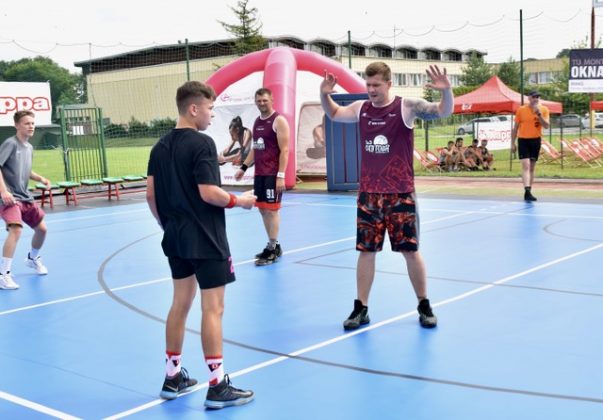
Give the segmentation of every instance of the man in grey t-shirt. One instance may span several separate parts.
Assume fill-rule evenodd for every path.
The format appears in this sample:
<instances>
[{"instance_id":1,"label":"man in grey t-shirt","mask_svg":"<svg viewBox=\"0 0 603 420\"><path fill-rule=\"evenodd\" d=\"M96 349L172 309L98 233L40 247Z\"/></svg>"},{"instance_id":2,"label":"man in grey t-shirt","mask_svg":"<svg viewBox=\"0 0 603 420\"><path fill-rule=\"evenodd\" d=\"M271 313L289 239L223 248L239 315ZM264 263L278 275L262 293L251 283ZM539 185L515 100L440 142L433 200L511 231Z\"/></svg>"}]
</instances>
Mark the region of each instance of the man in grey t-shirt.
<instances>
[{"instance_id":1,"label":"man in grey t-shirt","mask_svg":"<svg viewBox=\"0 0 603 420\"><path fill-rule=\"evenodd\" d=\"M35 269L38 274L44 275L49 272L42 262L39 253L47 233L47 228L43 219L45 215L43 211L35 202L28 189L28 183L30 179L43 183L50 189L51 181L32 171L33 149L29 141L35 130L34 113L30 111L17 111L14 116L16 134L3 142L0 146L0 215L5 221L8 234L4 244L2 259L0 263L0 289L16 289L20 287L12 277L11 270L14 253L23 228L24 223L30 226L34 231L31 249L25 261L27 265Z\"/></svg>"}]
</instances>

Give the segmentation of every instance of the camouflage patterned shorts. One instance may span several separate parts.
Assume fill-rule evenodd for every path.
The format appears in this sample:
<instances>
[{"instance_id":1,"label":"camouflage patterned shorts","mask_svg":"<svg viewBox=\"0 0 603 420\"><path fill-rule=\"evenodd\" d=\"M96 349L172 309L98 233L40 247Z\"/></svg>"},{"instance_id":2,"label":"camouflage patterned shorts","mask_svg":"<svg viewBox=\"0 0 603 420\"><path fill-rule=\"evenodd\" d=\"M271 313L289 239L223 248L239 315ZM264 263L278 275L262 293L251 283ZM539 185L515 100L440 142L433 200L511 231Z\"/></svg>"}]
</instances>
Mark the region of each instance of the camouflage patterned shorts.
<instances>
[{"instance_id":1,"label":"camouflage patterned shorts","mask_svg":"<svg viewBox=\"0 0 603 420\"><path fill-rule=\"evenodd\" d=\"M401 194L391 193L374 193L360 192L357 201L357 238L356 249L360 251L377 252L382 250L386 230L389 235L392 251L418 251L419 241L419 222L416 207L415 193L405 193Z\"/></svg>"}]
</instances>

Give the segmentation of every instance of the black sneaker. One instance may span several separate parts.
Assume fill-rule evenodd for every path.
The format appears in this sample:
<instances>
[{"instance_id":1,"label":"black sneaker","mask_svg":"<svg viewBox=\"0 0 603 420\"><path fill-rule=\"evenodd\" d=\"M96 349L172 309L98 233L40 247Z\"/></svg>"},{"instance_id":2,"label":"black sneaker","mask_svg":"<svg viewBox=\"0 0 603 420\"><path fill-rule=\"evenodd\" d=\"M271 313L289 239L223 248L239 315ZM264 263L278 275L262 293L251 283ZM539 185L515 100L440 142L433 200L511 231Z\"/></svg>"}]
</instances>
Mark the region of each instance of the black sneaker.
<instances>
[{"instance_id":1,"label":"black sneaker","mask_svg":"<svg viewBox=\"0 0 603 420\"><path fill-rule=\"evenodd\" d=\"M214 409L219 409L231 406L243 405L252 401L254 397L253 391L237 389L232 385L228 375L225 375L223 380L219 384L209 387L204 405L209 408Z\"/></svg>"},{"instance_id":2,"label":"black sneaker","mask_svg":"<svg viewBox=\"0 0 603 420\"><path fill-rule=\"evenodd\" d=\"M282 251L281 245L278 243L277 243L275 248L275 252L277 257L281 257L283 252ZM270 251L270 250L267 246L262 252L255 255L255 258L258 259L263 256L265 252Z\"/></svg>"},{"instance_id":3,"label":"black sneaker","mask_svg":"<svg viewBox=\"0 0 603 420\"><path fill-rule=\"evenodd\" d=\"M262 266L269 265L277 261L279 257L278 256L276 250L277 249L271 250L267 248L259 255L260 256L256 259L255 264L258 266Z\"/></svg>"},{"instance_id":4,"label":"black sneaker","mask_svg":"<svg viewBox=\"0 0 603 420\"><path fill-rule=\"evenodd\" d=\"M354 309L350 315L343 323L344 330L353 330L358 328L362 325L368 324L370 321L368 314L368 307L363 305L361 301L355 298L354 303Z\"/></svg>"},{"instance_id":5,"label":"black sneaker","mask_svg":"<svg viewBox=\"0 0 603 420\"><path fill-rule=\"evenodd\" d=\"M422 299L419 303L417 308L419 315L419 321L421 326L425 328L433 328L437 326L437 317L434 315L428 299Z\"/></svg>"},{"instance_id":6,"label":"black sneaker","mask_svg":"<svg viewBox=\"0 0 603 420\"><path fill-rule=\"evenodd\" d=\"M527 192L527 190L524 194L524 200L529 202L533 201L537 201L537 198L534 196L533 196L531 192Z\"/></svg>"},{"instance_id":7,"label":"black sneaker","mask_svg":"<svg viewBox=\"0 0 603 420\"><path fill-rule=\"evenodd\" d=\"M182 367L180 372L172 378L166 377L164 381L163 387L160 393L160 397L164 399L171 400L177 398L181 394L188 391L198 383L198 381L189 377L187 370Z\"/></svg>"}]
</instances>

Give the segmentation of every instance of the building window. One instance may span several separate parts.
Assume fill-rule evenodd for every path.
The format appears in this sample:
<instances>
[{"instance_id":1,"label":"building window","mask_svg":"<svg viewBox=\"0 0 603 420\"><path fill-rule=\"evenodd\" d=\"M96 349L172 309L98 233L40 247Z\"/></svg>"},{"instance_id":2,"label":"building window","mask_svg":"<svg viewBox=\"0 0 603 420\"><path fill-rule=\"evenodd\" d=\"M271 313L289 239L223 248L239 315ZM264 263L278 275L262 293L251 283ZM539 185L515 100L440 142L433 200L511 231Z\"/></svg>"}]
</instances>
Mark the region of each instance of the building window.
<instances>
[{"instance_id":1,"label":"building window","mask_svg":"<svg viewBox=\"0 0 603 420\"><path fill-rule=\"evenodd\" d=\"M455 75L449 74L448 76L451 83L451 86L456 87L460 86L460 79L459 75Z\"/></svg>"},{"instance_id":2,"label":"building window","mask_svg":"<svg viewBox=\"0 0 603 420\"><path fill-rule=\"evenodd\" d=\"M409 74L410 82L409 84L412 86L422 86L423 84L425 75L424 75L421 73L417 74Z\"/></svg>"},{"instance_id":3,"label":"building window","mask_svg":"<svg viewBox=\"0 0 603 420\"><path fill-rule=\"evenodd\" d=\"M539 72L538 75L538 84L545 84L552 83L553 81L553 73L549 71L547 72Z\"/></svg>"},{"instance_id":4,"label":"building window","mask_svg":"<svg viewBox=\"0 0 603 420\"><path fill-rule=\"evenodd\" d=\"M406 74L398 73L393 73L393 85L396 86L406 86L407 81L406 83L407 77L406 79Z\"/></svg>"}]
</instances>

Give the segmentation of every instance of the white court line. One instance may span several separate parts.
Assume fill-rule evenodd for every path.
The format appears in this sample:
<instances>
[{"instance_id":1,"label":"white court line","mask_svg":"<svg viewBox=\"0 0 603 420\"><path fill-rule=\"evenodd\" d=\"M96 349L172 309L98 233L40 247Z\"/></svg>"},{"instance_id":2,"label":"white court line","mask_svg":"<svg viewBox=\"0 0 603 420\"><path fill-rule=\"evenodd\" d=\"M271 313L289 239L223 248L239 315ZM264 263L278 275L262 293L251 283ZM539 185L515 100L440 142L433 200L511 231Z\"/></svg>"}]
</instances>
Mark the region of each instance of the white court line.
<instances>
[{"instance_id":1,"label":"white court line","mask_svg":"<svg viewBox=\"0 0 603 420\"><path fill-rule=\"evenodd\" d=\"M416 311L414 310L362 328L307 347L290 353L286 356L280 356L235 372L229 375L232 379L260 369L285 361L292 357L298 356L313 351L367 332L412 316L416 316ZM523 276L533 273L576 257L596 250L603 247L603 243L588 248L534 267L523 271L500 279L490 284L488 284L431 305L434 307L438 307L462 300L473 295L480 293ZM157 399L148 403L111 416L103 420L116 420L145 410L167 401L162 399ZM195 388L195 391L206 387Z\"/></svg>"},{"instance_id":2,"label":"white court line","mask_svg":"<svg viewBox=\"0 0 603 420\"><path fill-rule=\"evenodd\" d=\"M59 419L72 420L80 420L80 418L72 416L57 410L52 409L48 407L43 406L37 403L0 391L0 399L3 399L33 410Z\"/></svg>"},{"instance_id":3,"label":"white court line","mask_svg":"<svg viewBox=\"0 0 603 420\"><path fill-rule=\"evenodd\" d=\"M104 219L110 216L122 215L126 214L130 214L142 212L148 213L150 218L153 218L147 207L143 209L123 211L119 211L97 215L85 216L78 216L70 218L58 219L54 219L48 220L46 217L46 223L57 223L77 221L82 220L102 218Z\"/></svg>"},{"instance_id":4,"label":"white court line","mask_svg":"<svg viewBox=\"0 0 603 420\"><path fill-rule=\"evenodd\" d=\"M73 301L89 297L105 294L106 293L103 290L70 297L41 303L13 309L0 312L0 316L23 311L56 304ZM331 245L356 239L356 235L344 238L299 248L285 252L284 255L289 255L313 249ZM144 286L168 280L171 280L171 276L139 283L109 289L112 291L117 291ZM466 213L444 217L423 223L425 224L434 223L439 221L474 213L472 212L466 212ZM255 259L250 259L235 263L234 266L239 266L255 262Z\"/></svg>"},{"instance_id":5,"label":"white court line","mask_svg":"<svg viewBox=\"0 0 603 420\"><path fill-rule=\"evenodd\" d=\"M46 302L13 309L0 312L0 316L13 313L37 308L51 305L73 301L89 297L94 296L105 294L104 290L98 291L80 295ZM128 289L147 285L164 281L171 279L171 277L162 278L140 283L124 286L113 288L109 290L116 291Z\"/></svg>"},{"instance_id":6,"label":"white court line","mask_svg":"<svg viewBox=\"0 0 603 420\"><path fill-rule=\"evenodd\" d=\"M551 213L531 214L523 212L525 208L510 209L507 211L495 211L482 209L469 212L465 210L444 208L426 208L425 205L419 202L419 212L442 212L447 213L470 214L495 215L503 215L519 217L551 217L572 219L603 220L603 216L583 216L572 214L559 214ZM338 204L318 203L288 202L290 204L303 205L317 207L332 207L353 208L357 208L357 204ZM506 204L514 204L512 203L503 202L502 204L499 203L488 207L499 207Z\"/></svg>"}]
</instances>

